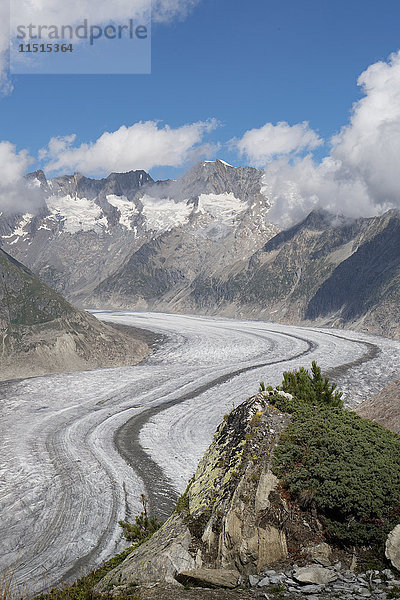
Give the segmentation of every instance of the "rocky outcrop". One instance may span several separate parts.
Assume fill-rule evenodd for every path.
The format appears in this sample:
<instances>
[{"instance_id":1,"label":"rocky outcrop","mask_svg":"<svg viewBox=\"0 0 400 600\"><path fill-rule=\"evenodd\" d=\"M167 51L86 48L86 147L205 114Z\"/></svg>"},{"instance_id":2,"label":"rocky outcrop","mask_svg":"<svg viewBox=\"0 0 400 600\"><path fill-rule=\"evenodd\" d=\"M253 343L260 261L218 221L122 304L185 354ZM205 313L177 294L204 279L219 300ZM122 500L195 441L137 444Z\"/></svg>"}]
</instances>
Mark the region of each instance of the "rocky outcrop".
<instances>
[{"instance_id":1,"label":"rocky outcrop","mask_svg":"<svg viewBox=\"0 0 400 600\"><path fill-rule=\"evenodd\" d=\"M286 560L289 555L300 555L302 547L312 547L323 542L322 527L314 515L302 511L288 500L271 470L272 454L280 435L289 422L289 417L268 404L266 396L260 395L246 401L225 418L217 430L212 443L201 461L184 495L180 498L174 513L149 541L135 549L122 564L107 575L96 588L100 591L135 581L139 583L179 580L188 576L187 572L205 570L215 576L222 573L239 574L246 579L249 574L259 573L262 569Z\"/></svg>"},{"instance_id":2,"label":"rocky outcrop","mask_svg":"<svg viewBox=\"0 0 400 600\"><path fill-rule=\"evenodd\" d=\"M302 595L335 599L337 595L384 598L400 584L392 570L385 568L360 574L359 567L371 558L366 547L357 547L331 535L326 518L316 502L310 501L310 488L301 489L298 500L291 496L288 475L280 482L274 474L279 472L280 457L283 452L300 474L312 445L325 455L329 447L338 453L340 444L331 446L332 439L340 439L339 428L332 427L332 437L327 433L326 444L314 433L331 425L325 408L305 404L293 395L276 391L264 391L249 399L225 416L186 490L168 521L146 542L134 549L128 557L97 584L94 591L117 596L134 584L142 592L154 587L160 591L166 583L199 587L224 589L224 593L237 587L251 589L255 596L279 593L286 598ZM399 524L389 535L386 545L386 555L396 570L400 566L400 528ZM308 466L319 485L331 490L329 498L335 498L335 488L328 484L337 482L337 468L332 480L324 468L317 470L313 459ZM307 431L306 446L301 445L298 426L300 421ZM392 438L397 437L373 425L374 430ZM310 486L304 475L297 480L299 485ZM338 511L343 501L338 499L332 510ZM369 437L371 449L380 438ZM343 454L343 461L349 461L349 447ZM288 440L297 439L298 446L295 450ZM353 517L344 517L340 522L351 523ZM353 414L350 422L362 421ZM317 417L319 410L324 417L320 422ZM344 410L340 418L349 419ZM358 491L363 495L366 489L361 486ZM315 431L308 425L317 422ZM337 416L340 409L332 408ZM280 412L277 405L287 412ZM384 535L380 543L383 549Z\"/></svg>"},{"instance_id":3,"label":"rocky outcrop","mask_svg":"<svg viewBox=\"0 0 400 600\"><path fill-rule=\"evenodd\" d=\"M88 313L76 309L57 293L44 284L25 267L0 250L0 380L34 376L52 373L134 364L138 362L150 352L147 344L138 340L132 335L116 329L112 326L100 322Z\"/></svg>"}]
</instances>

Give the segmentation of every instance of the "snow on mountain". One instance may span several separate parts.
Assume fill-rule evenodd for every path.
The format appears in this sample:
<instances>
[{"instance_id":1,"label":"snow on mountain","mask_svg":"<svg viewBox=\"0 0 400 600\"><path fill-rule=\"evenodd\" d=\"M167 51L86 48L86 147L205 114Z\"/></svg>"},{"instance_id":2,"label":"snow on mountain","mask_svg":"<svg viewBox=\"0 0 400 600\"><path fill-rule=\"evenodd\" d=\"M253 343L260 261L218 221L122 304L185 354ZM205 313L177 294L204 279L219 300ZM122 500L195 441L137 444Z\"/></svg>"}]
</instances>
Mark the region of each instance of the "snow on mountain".
<instances>
[{"instance_id":1,"label":"snow on mountain","mask_svg":"<svg viewBox=\"0 0 400 600\"><path fill-rule=\"evenodd\" d=\"M132 219L138 212L136 205L131 202L124 196L111 195L107 195L106 198L108 203L117 208L120 214L119 223L128 230L132 230ZM141 174L140 179L144 176Z\"/></svg>"},{"instance_id":2,"label":"snow on mountain","mask_svg":"<svg viewBox=\"0 0 400 600\"><path fill-rule=\"evenodd\" d=\"M177 241L176 251L171 248L171 259L180 253L182 263L172 278L191 277L208 268L222 268L236 258L245 258L261 247L277 231L268 221L269 202L261 190L262 172L250 167L233 167L221 160L198 162L177 181L155 181L144 171L132 171L125 173L113 173L103 179L92 179L79 174L59 176L49 181L41 170L27 175L27 180L31 182L32 194L41 195L40 209L19 215L9 214L0 216L0 245L17 259L28 266L45 282L76 302L84 302L101 282L113 274L134 255L149 244L154 243L156 254L159 241L170 234Z\"/></svg>"},{"instance_id":3,"label":"snow on mountain","mask_svg":"<svg viewBox=\"0 0 400 600\"><path fill-rule=\"evenodd\" d=\"M145 218L145 226L146 230L160 232L168 231L174 227L178 227L188 222L189 216L194 207L183 202L176 202L170 198L154 198L145 194L141 199L143 209L142 213Z\"/></svg>"},{"instance_id":4,"label":"snow on mountain","mask_svg":"<svg viewBox=\"0 0 400 600\"><path fill-rule=\"evenodd\" d=\"M233 193L226 193L224 194L200 194L198 202L198 213L206 213L224 225L230 226L234 226L240 216L248 207L247 203L235 197Z\"/></svg>"},{"instance_id":5,"label":"snow on mountain","mask_svg":"<svg viewBox=\"0 0 400 600\"><path fill-rule=\"evenodd\" d=\"M14 245L18 242L20 238L24 238L28 235L28 231L24 228L33 220L33 215L29 213L25 213L20 220L11 234L2 236L3 240L11 240L8 245Z\"/></svg>"},{"instance_id":6,"label":"snow on mountain","mask_svg":"<svg viewBox=\"0 0 400 600\"><path fill-rule=\"evenodd\" d=\"M217 159L216 161L203 161L203 164L212 164L216 162L220 163L228 167L235 168L232 165L221 159Z\"/></svg>"},{"instance_id":7,"label":"snow on mountain","mask_svg":"<svg viewBox=\"0 0 400 600\"><path fill-rule=\"evenodd\" d=\"M108 228L108 222L101 208L92 200L85 198L67 196L51 196L45 200L54 220L61 222L63 230L68 233L73 234L82 231L92 231L99 233Z\"/></svg>"}]
</instances>

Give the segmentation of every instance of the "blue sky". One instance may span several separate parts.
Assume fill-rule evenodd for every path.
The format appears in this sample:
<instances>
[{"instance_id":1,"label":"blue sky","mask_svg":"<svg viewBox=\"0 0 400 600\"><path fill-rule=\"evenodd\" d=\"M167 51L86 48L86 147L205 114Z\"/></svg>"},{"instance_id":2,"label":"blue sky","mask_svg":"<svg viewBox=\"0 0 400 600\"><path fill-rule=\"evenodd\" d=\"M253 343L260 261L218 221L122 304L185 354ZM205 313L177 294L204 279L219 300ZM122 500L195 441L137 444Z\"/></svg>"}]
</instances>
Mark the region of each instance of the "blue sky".
<instances>
[{"instance_id":1,"label":"blue sky","mask_svg":"<svg viewBox=\"0 0 400 600\"><path fill-rule=\"evenodd\" d=\"M186 19L168 24L155 24L152 36L152 74L115 76L14 76L14 92L0 99L0 140L9 140L20 149L26 148L33 157L52 137L76 134L75 144L94 141L105 131L115 131L123 125L129 126L139 121L160 120L173 128L211 118L217 119L221 124L206 136L204 141L222 144L217 154L235 165L246 162L246 158L226 147L226 142L268 122L287 121L290 125L309 120L310 127L325 140L347 123L352 104L362 96L356 78L371 64L385 59L400 47L400 3L396 0L384 0L379 4L371 0L248 0L200 0ZM161 178L173 176L188 165L182 164L177 167L163 166L151 169L152 176ZM322 156L327 149L320 145L315 156Z\"/></svg>"}]
</instances>

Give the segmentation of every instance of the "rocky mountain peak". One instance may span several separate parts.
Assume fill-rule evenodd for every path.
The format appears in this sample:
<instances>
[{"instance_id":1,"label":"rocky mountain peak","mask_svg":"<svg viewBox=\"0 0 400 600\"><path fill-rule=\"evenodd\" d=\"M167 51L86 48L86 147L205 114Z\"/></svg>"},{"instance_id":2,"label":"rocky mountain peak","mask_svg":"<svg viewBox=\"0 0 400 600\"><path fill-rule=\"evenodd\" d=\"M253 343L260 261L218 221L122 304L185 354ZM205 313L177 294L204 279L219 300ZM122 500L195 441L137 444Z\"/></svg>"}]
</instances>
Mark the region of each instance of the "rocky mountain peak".
<instances>
[{"instance_id":1,"label":"rocky mountain peak","mask_svg":"<svg viewBox=\"0 0 400 600\"><path fill-rule=\"evenodd\" d=\"M100 195L104 196L111 194L118 196L125 196L131 200L143 186L153 183L153 180L149 174L142 170L137 170L124 173L112 173L105 178L97 179L87 177L80 173L75 173L71 175L57 176L49 181L52 193L58 195L69 195L81 198L94 199ZM31 173L29 176L35 175Z\"/></svg>"},{"instance_id":2,"label":"rocky mountain peak","mask_svg":"<svg viewBox=\"0 0 400 600\"><path fill-rule=\"evenodd\" d=\"M144 170L136 170L123 173L112 173L106 178L100 181L104 183L107 193L112 193L116 195L126 196L130 200L139 189L150 184L154 184L154 181L150 175Z\"/></svg>"},{"instance_id":3,"label":"rocky mountain peak","mask_svg":"<svg viewBox=\"0 0 400 600\"><path fill-rule=\"evenodd\" d=\"M201 194L215 194L232 193L235 197L245 201L252 200L261 193L262 185L262 171L249 167L233 167L218 159L215 161L202 161L193 166L179 181L182 197L190 198L199 196Z\"/></svg>"},{"instance_id":4,"label":"rocky mountain peak","mask_svg":"<svg viewBox=\"0 0 400 600\"><path fill-rule=\"evenodd\" d=\"M44 172L42 170L39 170L32 172L25 175L25 179L28 181L33 182L37 181L44 189L47 189L47 179Z\"/></svg>"}]
</instances>

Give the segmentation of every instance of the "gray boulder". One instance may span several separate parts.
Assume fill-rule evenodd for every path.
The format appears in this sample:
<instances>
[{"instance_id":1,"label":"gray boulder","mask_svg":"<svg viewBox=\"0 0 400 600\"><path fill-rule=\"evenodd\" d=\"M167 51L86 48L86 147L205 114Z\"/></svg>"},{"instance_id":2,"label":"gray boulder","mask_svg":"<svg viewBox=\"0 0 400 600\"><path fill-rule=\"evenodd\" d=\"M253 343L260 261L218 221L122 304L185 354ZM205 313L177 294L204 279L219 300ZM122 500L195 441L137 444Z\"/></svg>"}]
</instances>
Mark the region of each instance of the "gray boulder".
<instances>
[{"instance_id":1,"label":"gray boulder","mask_svg":"<svg viewBox=\"0 0 400 600\"><path fill-rule=\"evenodd\" d=\"M260 577L259 577L255 575L250 574L248 579L250 587L256 587L260 581Z\"/></svg>"},{"instance_id":2,"label":"gray boulder","mask_svg":"<svg viewBox=\"0 0 400 600\"><path fill-rule=\"evenodd\" d=\"M302 554L304 555L313 561L318 563L323 566L327 567L331 565L331 561L332 549L328 544L324 542L319 542L321 543L310 545L303 549Z\"/></svg>"},{"instance_id":3,"label":"gray boulder","mask_svg":"<svg viewBox=\"0 0 400 600\"><path fill-rule=\"evenodd\" d=\"M217 569L195 569L193 570L185 571L177 574L175 577L178 582L187 585L191 585L210 588L225 588L232 589L237 587L240 575L239 572L233 570Z\"/></svg>"},{"instance_id":4,"label":"gray boulder","mask_svg":"<svg viewBox=\"0 0 400 600\"><path fill-rule=\"evenodd\" d=\"M313 565L313 566L297 568L294 572L293 578L297 581L301 583L310 584L322 584L324 585L336 580L338 579L338 574L329 569L325 568L321 566Z\"/></svg>"}]
</instances>

